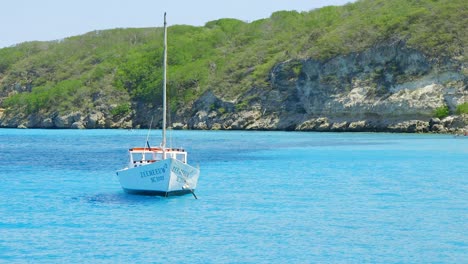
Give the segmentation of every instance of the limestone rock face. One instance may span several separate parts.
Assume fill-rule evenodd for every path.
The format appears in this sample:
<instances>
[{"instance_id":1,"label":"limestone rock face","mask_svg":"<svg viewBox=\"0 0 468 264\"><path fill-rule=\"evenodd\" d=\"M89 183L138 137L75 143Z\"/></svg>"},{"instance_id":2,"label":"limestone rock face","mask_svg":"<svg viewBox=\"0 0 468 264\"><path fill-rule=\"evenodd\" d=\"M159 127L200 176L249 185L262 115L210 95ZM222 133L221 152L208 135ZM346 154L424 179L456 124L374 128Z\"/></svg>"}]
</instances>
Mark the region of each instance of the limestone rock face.
<instances>
[{"instance_id":1,"label":"limestone rock face","mask_svg":"<svg viewBox=\"0 0 468 264\"><path fill-rule=\"evenodd\" d=\"M243 129L258 130L336 131L375 131L419 133L431 132L440 133L457 133L468 129L468 115L455 115L457 106L468 101L468 65L462 60L455 58L434 58L406 46L404 42L378 44L363 51L334 57L325 61L310 59L294 59L281 62L273 66L263 86L252 86L229 101L223 98L223 94L216 94L209 89L196 100L172 110L170 126L176 129L184 129L239 130ZM153 124L161 125L162 110L160 106L148 106L141 102L132 102L132 110L124 116L114 116L110 113L114 106L101 105L95 109L88 109L83 112L61 113L37 113L26 115L2 109L0 117L0 127L82 128L133 128L148 127L151 117L156 117ZM433 118L435 109L447 106L451 115L443 119Z\"/></svg>"},{"instance_id":2,"label":"limestone rock face","mask_svg":"<svg viewBox=\"0 0 468 264\"><path fill-rule=\"evenodd\" d=\"M53 128L53 126L54 124L52 119L50 118L44 118L46 119L42 120L41 127L44 128Z\"/></svg>"},{"instance_id":3,"label":"limestone rock face","mask_svg":"<svg viewBox=\"0 0 468 264\"><path fill-rule=\"evenodd\" d=\"M84 129L85 127L85 125L80 121L76 121L78 122L73 122L71 126L72 129Z\"/></svg>"},{"instance_id":4,"label":"limestone rock face","mask_svg":"<svg viewBox=\"0 0 468 264\"><path fill-rule=\"evenodd\" d=\"M400 132L411 133L419 133L428 132L429 123L427 122L422 121L418 120L409 120L411 121L406 121L399 123L391 125L388 127L391 132L395 132L402 133Z\"/></svg>"},{"instance_id":5,"label":"limestone rock face","mask_svg":"<svg viewBox=\"0 0 468 264\"><path fill-rule=\"evenodd\" d=\"M289 60L275 66L270 73L271 90L258 92L259 104L263 114L258 118L264 120L274 114L278 120L275 125L276 129L287 129L314 131L379 131L419 133L424 132L434 132L443 133L462 128L467 125L461 117L452 117L442 122L431 120L436 108L447 106L452 114L458 105L468 101L467 77L461 69L467 68L461 62L446 60L442 63L432 60L420 52L406 47L404 43L395 43L376 46L362 52L339 56L326 61L307 60Z\"/></svg>"},{"instance_id":6,"label":"limestone rock face","mask_svg":"<svg viewBox=\"0 0 468 264\"><path fill-rule=\"evenodd\" d=\"M408 49L401 44L384 46L374 47L364 52L338 57L325 62L310 60L304 60L302 70L298 77L295 87L305 110L309 115L324 116L335 118L359 119L364 120L385 118L410 119L426 119L431 117L434 109L447 104L453 110L456 103L467 100L465 77L457 71L456 66L448 65L443 73L420 52ZM452 81L448 86L447 81Z\"/></svg>"},{"instance_id":7,"label":"limestone rock face","mask_svg":"<svg viewBox=\"0 0 468 264\"><path fill-rule=\"evenodd\" d=\"M87 116L87 117L85 120L86 124L86 128L105 128L106 121L105 123L105 121L104 114L100 112L96 112Z\"/></svg>"},{"instance_id":8,"label":"limestone rock face","mask_svg":"<svg viewBox=\"0 0 468 264\"><path fill-rule=\"evenodd\" d=\"M55 128L72 128L72 125L76 122L80 122L82 114L79 112L75 112L62 116L60 116L58 115L53 118L53 123ZM75 126L76 126L79 124L77 123Z\"/></svg>"},{"instance_id":9,"label":"limestone rock face","mask_svg":"<svg viewBox=\"0 0 468 264\"><path fill-rule=\"evenodd\" d=\"M460 69L464 67L461 62L446 60L443 64L435 62L420 52L407 48L404 43L381 44L362 52L335 57L327 61L306 60L289 60L278 64L272 68L269 78L269 87L254 87L242 94L234 103L226 102L210 92L205 93L191 108L192 114L188 122L188 129L233 129L327 131L378 131L418 133L423 132L431 132L444 133L466 125L462 119L455 117L443 121L434 119L430 121L436 108L446 105L453 114L457 105L468 102L467 78Z\"/></svg>"}]
</instances>

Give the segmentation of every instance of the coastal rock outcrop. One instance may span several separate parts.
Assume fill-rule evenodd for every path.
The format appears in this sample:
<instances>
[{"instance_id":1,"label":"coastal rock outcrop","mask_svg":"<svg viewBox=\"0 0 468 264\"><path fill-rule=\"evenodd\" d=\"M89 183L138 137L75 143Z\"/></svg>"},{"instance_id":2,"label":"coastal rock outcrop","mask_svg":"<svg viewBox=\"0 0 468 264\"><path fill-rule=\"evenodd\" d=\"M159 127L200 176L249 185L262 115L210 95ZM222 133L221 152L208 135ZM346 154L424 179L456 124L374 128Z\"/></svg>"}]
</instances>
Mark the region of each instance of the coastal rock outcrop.
<instances>
[{"instance_id":1,"label":"coastal rock outcrop","mask_svg":"<svg viewBox=\"0 0 468 264\"><path fill-rule=\"evenodd\" d=\"M238 95L236 99L229 101L209 89L192 103L186 104L171 112L173 129L232 130L277 130L354 132L373 131L420 133L432 132L437 133L458 133L468 129L468 119L466 114L456 114L456 107L468 102L467 74L468 68L464 60L434 58L406 46L404 42L378 44L363 51L338 56L324 61L309 59L299 59L289 60L276 64L271 70L265 86L255 86ZM115 106L102 106L98 109L89 109L89 112L70 112L66 114L51 113L37 113L28 115L3 111L0 120L1 127L78 128L134 128L147 127L151 120L151 116L161 116L161 108L155 105L150 108L141 102L134 102L131 110L116 114L111 114ZM445 106L449 113L448 117L434 119L434 110ZM162 120L154 120L155 127L162 125Z\"/></svg>"},{"instance_id":2,"label":"coastal rock outcrop","mask_svg":"<svg viewBox=\"0 0 468 264\"><path fill-rule=\"evenodd\" d=\"M464 129L468 124L466 116L451 116L439 122L429 122L434 115L434 109L446 106L452 114L458 105L468 102L467 78L461 71L464 67L462 62L447 60L442 62L429 58L419 51L407 48L403 42L373 47L361 53L354 53L334 58L327 61L306 60L291 60L276 65L272 70L270 76L271 88L256 92L257 97L248 102L255 109L260 109L257 121L252 120L243 128L256 127L250 124L268 124L259 127L265 128L272 124L276 129L310 131L378 131L418 133L429 132L446 133Z\"/></svg>"}]
</instances>

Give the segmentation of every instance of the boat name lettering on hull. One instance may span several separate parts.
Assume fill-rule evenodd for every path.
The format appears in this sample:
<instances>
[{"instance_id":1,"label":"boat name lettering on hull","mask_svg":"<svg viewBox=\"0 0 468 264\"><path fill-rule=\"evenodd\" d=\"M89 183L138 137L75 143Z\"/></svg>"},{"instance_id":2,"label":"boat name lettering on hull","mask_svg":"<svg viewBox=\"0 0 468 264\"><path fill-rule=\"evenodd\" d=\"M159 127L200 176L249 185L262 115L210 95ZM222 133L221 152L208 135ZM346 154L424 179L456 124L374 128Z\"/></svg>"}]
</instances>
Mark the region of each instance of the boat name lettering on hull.
<instances>
[{"instance_id":1,"label":"boat name lettering on hull","mask_svg":"<svg viewBox=\"0 0 468 264\"><path fill-rule=\"evenodd\" d=\"M172 167L172 172L174 172L174 173L183 177L189 177L192 173L193 172L189 172L178 167L174 167L176 166Z\"/></svg>"},{"instance_id":2,"label":"boat name lettering on hull","mask_svg":"<svg viewBox=\"0 0 468 264\"><path fill-rule=\"evenodd\" d=\"M164 180L164 176L159 176L157 177L152 177L150 178L152 183L162 181Z\"/></svg>"},{"instance_id":3,"label":"boat name lettering on hull","mask_svg":"<svg viewBox=\"0 0 468 264\"><path fill-rule=\"evenodd\" d=\"M166 172L167 165L166 164L164 168L160 168L144 171L140 172L141 179L142 178L149 177L158 175L163 174Z\"/></svg>"}]
</instances>

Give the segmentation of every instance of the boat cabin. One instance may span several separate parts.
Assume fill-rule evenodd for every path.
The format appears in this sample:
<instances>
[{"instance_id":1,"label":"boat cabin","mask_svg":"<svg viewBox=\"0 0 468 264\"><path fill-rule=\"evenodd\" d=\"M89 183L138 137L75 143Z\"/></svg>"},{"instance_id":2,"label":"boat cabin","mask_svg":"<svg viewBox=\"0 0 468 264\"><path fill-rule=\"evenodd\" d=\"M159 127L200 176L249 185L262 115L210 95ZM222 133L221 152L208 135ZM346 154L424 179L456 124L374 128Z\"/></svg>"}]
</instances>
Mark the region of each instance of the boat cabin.
<instances>
[{"instance_id":1,"label":"boat cabin","mask_svg":"<svg viewBox=\"0 0 468 264\"><path fill-rule=\"evenodd\" d=\"M129 168L141 166L160 161L166 159L170 158L178 160L185 164L187 163L187 153L184 149L174 148L166 148L163 152L163 148L145 148L139 147L141 148L133 148L129 149Z\"/></svg>"}]
</instances>

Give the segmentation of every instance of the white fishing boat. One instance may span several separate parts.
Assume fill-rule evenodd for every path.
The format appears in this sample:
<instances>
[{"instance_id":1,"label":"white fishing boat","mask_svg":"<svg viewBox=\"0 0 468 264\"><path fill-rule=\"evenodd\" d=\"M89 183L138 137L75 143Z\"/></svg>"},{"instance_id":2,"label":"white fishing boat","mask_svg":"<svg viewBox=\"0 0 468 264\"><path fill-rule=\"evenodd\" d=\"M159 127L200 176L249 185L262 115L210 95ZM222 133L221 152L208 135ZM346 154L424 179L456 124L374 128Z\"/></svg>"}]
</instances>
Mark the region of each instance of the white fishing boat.
<instances>
[{"instance_id":1,"label":"white fishing boat","mask_svg":"<svg viewBox=\"0 0 468 264\"><path fill-rule=\"evenodd\" d=\"M167 37L166 14L164 14L164 52L163 75L163 112L162 139L160 147L150 147L147 139L145 147L137 147L129 149L129 161L128 166L123 169L116 172L121 185L125 192L135 194L165 196L192 194L197 198L194 192L197 186L199 175L199 169L188 164L187 153L184 149L167 147L166 144L166 114L167 110L166 93L167 59Z\"/></svg>"}]
</instances>

